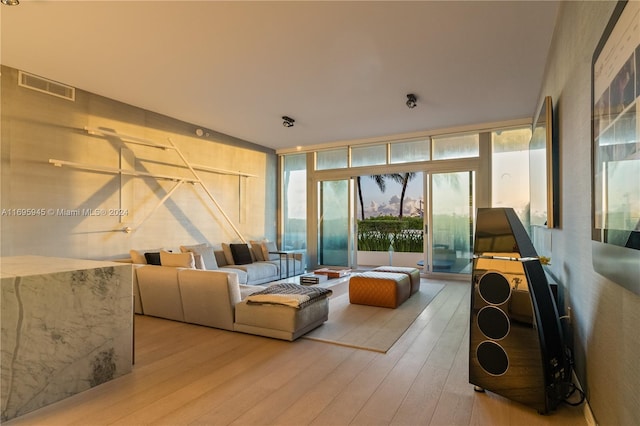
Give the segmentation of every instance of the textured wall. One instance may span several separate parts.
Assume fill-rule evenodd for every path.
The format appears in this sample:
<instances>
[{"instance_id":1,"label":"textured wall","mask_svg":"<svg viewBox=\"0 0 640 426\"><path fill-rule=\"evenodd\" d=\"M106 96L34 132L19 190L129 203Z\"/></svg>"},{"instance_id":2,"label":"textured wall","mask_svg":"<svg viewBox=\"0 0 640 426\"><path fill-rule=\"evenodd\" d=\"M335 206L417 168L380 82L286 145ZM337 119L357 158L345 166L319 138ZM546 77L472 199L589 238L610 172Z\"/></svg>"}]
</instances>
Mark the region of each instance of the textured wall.
<instances>
[{"instance_id":1,"label":"textured wall","mask_svg":"<svg viewBox=\"0 0 640 426\"><path fill-rule=\"evenodd\" d=\"M637 329L640 319L640 297L596 273L592 267L591 232L591 62L594 51L616 3L612 2L563 2L558 19L547 65L546 75L540 96L551 95L558 117L561 164L561 229L550 231L552 244L552 271L565 287L565 301L573 310L573 327L577 374L587 393L590 406L600 425L628 425L640 423L640 365L637 358L640 353L640 334Z\"/></svg>"},{"instance_id":2,"label":"textured wall","mask_svg":"<svg viewBox=\"0 0 640 426\"><path fill-rule=\"evenodd\" d=\"M138 171L190 178L190 174L177 152L124 143L118 138L93 136L84 131L84 126L111 129L119 133L166 144L170 137L190 163L256 175L246 178L196 170L209 191L245 239L276 238L276 155L271 150L207 130L202 138L195 134L196 126L79 90L73 102L17 86L18 70L2 67L2 195L2 256L35 255L97 259L108 259L128 256L129 249L178 248L180 244L235 242L240 239L200 185L183 184L157 209L158 203L177 185L174 181L125 177L110 173L101 173L51 165L49 158L111 168L133 168ZM116 213L121 208L129 214L121 219ZM126 225L134 229L130 234L121 231Z\"/></svg>"}]
</instances>

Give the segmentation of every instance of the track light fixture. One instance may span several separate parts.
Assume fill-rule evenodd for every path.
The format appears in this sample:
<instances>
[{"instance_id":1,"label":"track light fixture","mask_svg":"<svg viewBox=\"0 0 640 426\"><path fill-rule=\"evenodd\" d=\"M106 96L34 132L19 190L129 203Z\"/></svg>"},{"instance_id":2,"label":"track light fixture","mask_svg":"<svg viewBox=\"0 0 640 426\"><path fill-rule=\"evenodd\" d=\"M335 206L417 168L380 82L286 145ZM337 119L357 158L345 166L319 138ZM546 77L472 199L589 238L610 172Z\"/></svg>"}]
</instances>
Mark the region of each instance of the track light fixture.
<instances>
[{"instance_id":1,"label":"track light fixture","mask_svg":"<svg viewBox=\"0 0 640 426\"><path fill-rule=\"evenodd\" d=\"M417 97L413 94L407 94L407 99L406 104L409 109L412 109L416 107L417 105Z\"/></svg>"},{"instance_id":2,"label":"track light fixture","mask_svg":"<svg viewBox=\"0 0 640 426\"><path fill-rule=\"evenodd\" d=\"M283 121L283 126L289 128L294 126L294 124L295 120L287 116L284 116L282 117Z\"/></svg>"},{"instance_id":3,"label":"track light fixture","mask_svg":"<svg viewBox=\"0 0 640 426\"><path fill-rule=\"evenodd\" d=\"M1 3L8 6L15 6L20 4L19 0L0 0Z\"/></svg>"}]
</instances>

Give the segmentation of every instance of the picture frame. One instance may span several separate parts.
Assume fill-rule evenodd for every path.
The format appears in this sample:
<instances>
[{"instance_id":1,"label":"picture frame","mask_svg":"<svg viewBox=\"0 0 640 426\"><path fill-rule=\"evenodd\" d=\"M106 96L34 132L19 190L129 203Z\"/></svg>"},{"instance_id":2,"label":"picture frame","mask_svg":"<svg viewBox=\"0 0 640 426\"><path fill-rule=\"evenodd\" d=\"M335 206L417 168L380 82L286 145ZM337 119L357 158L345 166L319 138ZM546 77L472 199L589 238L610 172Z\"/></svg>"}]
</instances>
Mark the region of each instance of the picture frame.
<instances>
[{"instance_id":1,"label":"picture frame","mask_svg":"<svg viewBox=\"0 0 640 426\"><path fill-rule=\"evenodd\" d=\"M560 227L559 212L560 208L559 185L559 152L556 134L553 105L551 96L545 96L533 123L532 134L529 144L530 218L530 225L548 228L556 228Z\"/></svg>"}]
</instances>

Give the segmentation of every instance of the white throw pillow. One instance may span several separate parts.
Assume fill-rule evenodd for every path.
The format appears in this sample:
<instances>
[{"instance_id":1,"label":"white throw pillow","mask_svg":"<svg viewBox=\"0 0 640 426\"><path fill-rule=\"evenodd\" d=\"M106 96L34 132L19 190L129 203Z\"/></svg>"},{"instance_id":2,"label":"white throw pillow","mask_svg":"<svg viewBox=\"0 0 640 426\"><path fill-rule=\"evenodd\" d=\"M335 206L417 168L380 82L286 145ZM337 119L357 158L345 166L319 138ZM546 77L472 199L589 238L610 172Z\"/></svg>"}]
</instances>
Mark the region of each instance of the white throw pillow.
<instances>
[{"instance_id":1,"label":"white throw pillow","mask_svg":"<svg viewBox=\"0 0 640 426\"><path fill-rule=\"evenodd\" d=\"M209 246L205 243L202 244L186 246L180 246L180 250L184 253L189 252L200 255L201 257L203 267L197 269L213 270L218 269L218 265L215 256L213 247Z\"/></svg>"},{"instance_id":2,"label":"white throw pillow","mask_svg":"<svg viewBox=\"0 0 640 426\"><path fill-rule=\"evenodd\" d=\"M182 253L172 253L162 250L164 251L160 251L160 260L162 266L181 267L195 269L195 261L194 256L192 252Z\"/></svg>"},{"instance_id":3,"label":"white throw pillow","mask_svg":"<svg viewBox=\"0 0 640 426\"><path fill-rule=\"evenodd\" d=\"M276 254L271 254L268 252L274 252L278 251L277 247L275 242L272 242L266 240L262 242L262 248L263 256L265 260L278 260L280 255Z\"/></svg>"}]
</instances>

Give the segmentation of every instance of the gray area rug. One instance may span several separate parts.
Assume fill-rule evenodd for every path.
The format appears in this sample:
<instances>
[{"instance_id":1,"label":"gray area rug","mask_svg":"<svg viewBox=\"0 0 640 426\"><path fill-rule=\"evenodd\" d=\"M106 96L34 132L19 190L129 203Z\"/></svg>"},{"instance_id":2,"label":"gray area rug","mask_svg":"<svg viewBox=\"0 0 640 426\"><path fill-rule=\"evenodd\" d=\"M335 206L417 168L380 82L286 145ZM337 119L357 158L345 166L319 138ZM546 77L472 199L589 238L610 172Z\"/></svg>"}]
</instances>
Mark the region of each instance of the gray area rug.
<instances>
[{"instance_id":1,"label":"gray area rug","mask_svg":"<svg viewBox=\"0 0 640 426\"><path fill-rule=\"evenodd\" d=\"M413 295L398 308L394 309L352 304L349 303L348 287L344 288L338 287L329 301L329 320L321 326L303 336L302 338L356 348L386 353L401 336L442 289L444 284L428 284L423 282L419 292Z\"/></svg>"}]
</instances>

